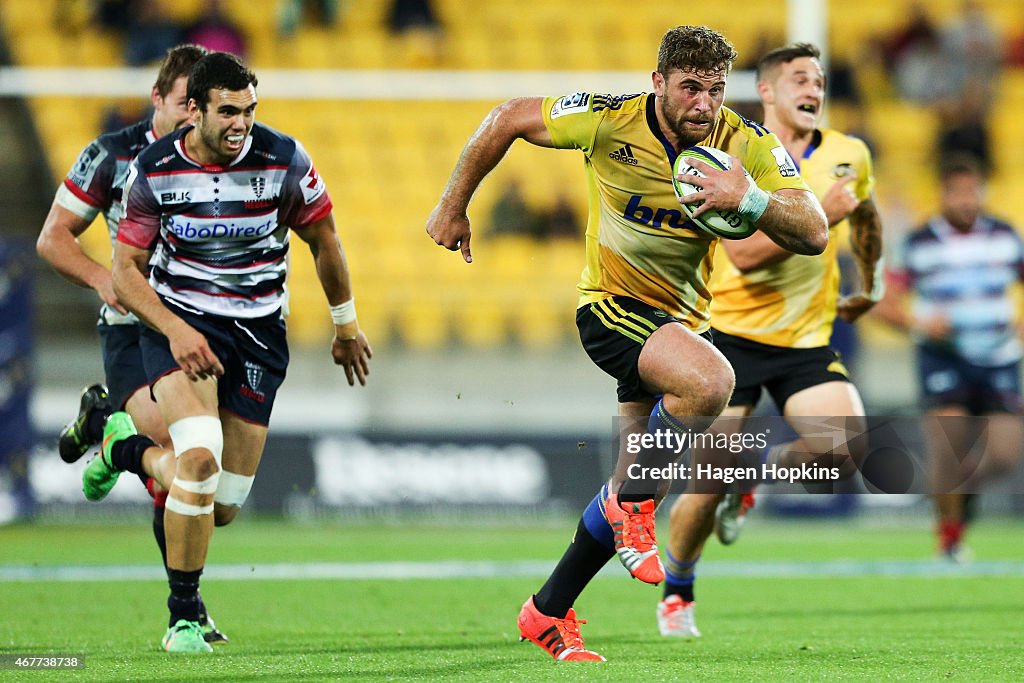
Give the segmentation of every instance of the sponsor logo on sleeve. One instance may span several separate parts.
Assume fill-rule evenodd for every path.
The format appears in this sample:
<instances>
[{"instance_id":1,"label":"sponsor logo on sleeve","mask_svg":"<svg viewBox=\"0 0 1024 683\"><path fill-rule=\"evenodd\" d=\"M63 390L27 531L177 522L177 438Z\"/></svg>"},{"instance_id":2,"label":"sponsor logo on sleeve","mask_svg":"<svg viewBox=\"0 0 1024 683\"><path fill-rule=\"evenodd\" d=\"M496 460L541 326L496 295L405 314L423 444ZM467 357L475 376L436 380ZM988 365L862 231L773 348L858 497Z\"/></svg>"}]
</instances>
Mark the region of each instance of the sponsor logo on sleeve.
<instances>
[{"instance_id":1,"label":"sponsor logo on sleeve","mask_svg":"<svg viewBox=\"0 0 1024 683\"><path fill-rule=\"evenodd\" d=\"M300 188L302 192L305 204L310 205L322 195L326 190L325 184L314 167L312 165L309 170L300 182Z\"/></svg>"},{"instance_id":2,"label":"sponsor logo on sleeve","mask_svg":"<svg viewBox=\"0 0 1024 683\"><path fill-rule=\"evenodd\" d=\"M84 189L88 188L97 170L108 154L107 150L94 141L83 150L71 170L68 177L77 186Z\"/></svg>"},{"instance_id":3,"label":"sponsor logo on sleeve","mask_svg":"<svg viewBox=\"0 0 1024 683\"><path fill-rule=\"evenodd\" d=\"M786 150L782 145L771 149L771 152L774 157L780 173L784 177L794 177L798 175L798 171L794 162Z\"/></svg>"},{"instance_id":4,"label":"sponsor logo on sleeve","mask_svg":"<svg viewBox=\"0 0 1024 683\"><path fill-rule=\"evenodd\" d=\"M579 92L565 96L557 100L552 106L549 117L553 120L561 116L566 115L584 112L588 109L590 101L590 94L586 92Z\"/></svg>"}]
</instances>

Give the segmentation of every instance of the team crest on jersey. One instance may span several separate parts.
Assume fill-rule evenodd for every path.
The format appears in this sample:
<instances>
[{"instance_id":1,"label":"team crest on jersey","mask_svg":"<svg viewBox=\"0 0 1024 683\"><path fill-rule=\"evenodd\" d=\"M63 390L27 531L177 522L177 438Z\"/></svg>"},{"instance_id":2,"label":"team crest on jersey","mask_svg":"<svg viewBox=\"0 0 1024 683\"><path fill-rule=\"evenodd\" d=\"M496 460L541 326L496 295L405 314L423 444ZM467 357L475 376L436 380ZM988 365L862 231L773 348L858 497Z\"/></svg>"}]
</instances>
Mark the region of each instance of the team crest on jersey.
<instances>
[{"instance_id":1,"label":"team crest on jersey","mask_svg":"<svg viewBox=\"0 0 1024 683\"><path fill-rule=\"evenodd\" d=\"M263 403L265 399L265 393L259 390L264 371L263 367L246 360L244 364L248 386L243 385L239 388L243 395L260 403Z\"/></svg>"},{"instance_id":2,"label":"team crest on jersey","mask_svg":"<svg viewBox=\"0 0 1024 683\"><path fill-rule=\"evenodd\" d=\"M794 162L786 150L782 145L771 149L771 152L774 157L780 172L783 177L794 177L798 175L798 171Z\"/></svg>"},{"instance_id":3,"label":"team crest on jersey","mask_svg":"<svg viewBox=\"0 0 1024 683\"><path fill-rule=\"evenodd\" d=\"M832 178L839 179L857 174L853 165L847 162L843 162L832 167L831 172Z\"/></svg>"},{"instance_id":4,"label":"team crest on jersey","mask_svg":"<svg viewBox=\"0 0 1024 683\"><path fill-rule=\"evenodd\" d=\"M250 185L254 193L257 200L261 199L266 187L266 178L261 176L259 177L254 177L250 178Z\"/></svg>"},{"instance_id":5,"label":"team crest on jersey","mask_svg":"<svg viewBox=\"0 0 1024 683\"><path fill-rule=\"evenodd\" d=\"M582 91L569 95L565 96L555 101L550 112L550 118L553 120L561 116L571 114L584 112L588 110L590 99L590 94Z\"/></svg>"},{"instance_id":6,"label":"team crest on jersey","mask_svg":"<svg viewBox=\"0 0 1024 683\"><path fill-rule=\"evenodd\" d=\"M84 189L89 186L96 171L108 154L107 150L94 141L82 151L69 174L69 179L77 186Z\"/></svg>"}]
</instances>

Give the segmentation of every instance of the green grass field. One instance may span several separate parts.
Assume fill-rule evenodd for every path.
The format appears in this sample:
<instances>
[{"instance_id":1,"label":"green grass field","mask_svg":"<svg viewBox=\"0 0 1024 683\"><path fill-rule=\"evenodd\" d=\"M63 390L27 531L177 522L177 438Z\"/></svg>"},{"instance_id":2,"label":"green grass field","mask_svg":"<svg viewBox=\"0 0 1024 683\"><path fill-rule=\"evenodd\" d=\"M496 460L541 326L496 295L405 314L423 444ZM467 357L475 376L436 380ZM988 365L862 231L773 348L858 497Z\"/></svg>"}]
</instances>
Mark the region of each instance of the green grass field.
<instances>
[{"instance_id":1,"label":"green grass field","mask_svg":"<svg viewBox=\"0 0 1024 683\"><path fill-rule=\"evenodd\" d=\"M933 540L925 525L871 527L855 523L780 523L756 518L735 547L708 546L706 574L698 580L698 621L705 637L693 642L668 640L658 636L652 612L661 590L632 581L618 565L594 581L577 604L587 644L610 659L603 665L558 665L534 645L518 642L515 620L521 602L538 587L566 544L573 521L522 528L505 525L357 524L297 525L243 518L215 535L202 595L231 643L204 657L168 656L157 647L166 623L166 584L158 580L50 580L42 573L60 565L114 573L135 566L153 566L158 554L145 525L116 526L32 524L0 527L0 654L85 654L85 670L53 672L0 672L0 680L176 681L505 680L922 680L1021 681L1024 671L1024 523L984 519L969 536L978 562L961 570L930 561ZM347 579L217 579L218 567L248 570L256 578L281 562L344 568L352 563L435 562L522 562L527 570L487 578ZM41 576L11 580L14 566Z\"/></svg>"}]
</instances>

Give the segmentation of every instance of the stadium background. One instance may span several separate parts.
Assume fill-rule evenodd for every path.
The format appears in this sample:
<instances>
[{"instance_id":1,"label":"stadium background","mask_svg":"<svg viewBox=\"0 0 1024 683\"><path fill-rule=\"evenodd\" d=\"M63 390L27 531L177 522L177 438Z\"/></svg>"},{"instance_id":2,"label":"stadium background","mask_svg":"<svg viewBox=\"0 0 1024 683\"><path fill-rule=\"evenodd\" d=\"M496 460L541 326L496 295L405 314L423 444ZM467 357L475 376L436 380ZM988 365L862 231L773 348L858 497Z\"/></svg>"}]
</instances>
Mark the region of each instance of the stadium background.
<instances>
[{"instance_id":1,"label":"stadium background","mask_svg":"<svg viewBox=\"0 0 1024 683\"><path fill-rule=\"evenodd\" d=\"M258 119L302 139L327 182L353 275L360 320L376 350L369 387L350 390L328 361L330 325L311 261L300 246L292 258L289 330L295 360L278 404L252 508L302 519L351 515L387 515L406 510L446 515L575 511L611 467L612 385L579 350L572 315L583 241L488 235L489 211L508 182L520 182L528 205L546 210L564 193L582 225L587 211L580 157L516 144L505 162L486 180L472 206L474 264L434 247L423 231L425 221L465 141L488 110L506 97L590 89L619 92L646 90L664 28L681 23L705 23L727 34L745 60L788 35L819 40L834 63L851 64L859 102L834 102L827 107L830 126L864 133L875 151L878 196L889 246L934 209L937 198L934 141L940 122L937 108L908 101L887 80L873 45L905 19L909 3L749 0L741 12L724 12L713 4L681 8L677 3L640 3L624 11L614 0L593 0L583 12L570 2L531 0L483 3L437 0L434 4L443 32L419 31L394 36L386 27L387 2L349 0L333 28L302 23L290 39L277 36L276 1L227 0L226 12L246 32L249 61L261 79ZM139 486L120 485L108 505L85 505L78 490L78 469L60 464L52 443L61 424L74 414L79 388L100 378L94 295L63 282L30 252L55 188L83 145L98 134L111 104L141 116L155 67L122 68L123 36L92 27L77 0L5 0L0 6L5 63L0 73L5 258L11 265L11 282L31 283L32 299L9 297L3 323L32 346L11 346L5 357L9 433L23 434L15 418L30 419L37 443L28 456L15 446L0 474L0 520L32 512L41 519L146 515L146 496ZM912 364L907 341L868 319L859 328L852 368L870 413L906 414L915 412ZM987 124L996 133L990 208L1013 222L1024 210L1024 176L1017 171L1024 145L1014 132L1024 100L1024 71L1007 66L999 73ZM860 511L883 510L926 532L927 504L916 496L863 496ZM979 3L1007 45L1022 27L1024 1L991 0ZM991 512L1021 515L1019 478L984 503ZM91 255L109 264L107 232L97 224L81 240ZM939 26L954 20L962 8L958 0L929 2L927 12ZM730 81L730 104L752 99L750 74L739 70ZM186 22L199 14L200 0L164 3L169 17ZM851 513L850 502L820 502L833 513ZM25 481L33 488L35 507L27 505Z\"/></svg>"}]
</instances>

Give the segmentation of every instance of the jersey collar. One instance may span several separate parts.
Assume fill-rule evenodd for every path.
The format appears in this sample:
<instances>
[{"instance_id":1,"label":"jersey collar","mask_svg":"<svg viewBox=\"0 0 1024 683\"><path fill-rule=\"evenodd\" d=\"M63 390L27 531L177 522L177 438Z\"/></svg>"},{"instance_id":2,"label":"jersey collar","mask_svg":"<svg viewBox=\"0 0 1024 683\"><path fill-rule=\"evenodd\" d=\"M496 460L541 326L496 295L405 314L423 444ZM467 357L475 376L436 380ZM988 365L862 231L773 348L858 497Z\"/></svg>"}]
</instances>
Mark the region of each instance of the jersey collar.
<instances>
[{"instance_id":1,"label":"jersey collar","mask_svg":"<svg viewBox=\"0 0 1024 683\"><path fill-rule=\"evenodd\" d=\"M664 134L659 125L655 109L656 103L656 95L652 93L648 95L645 105L645 113L648 126L652 134L660 141L664 148L668 157L670 168L674 168L675 163L678 153L672 144Z\"/></svg>"}]
</instances>

